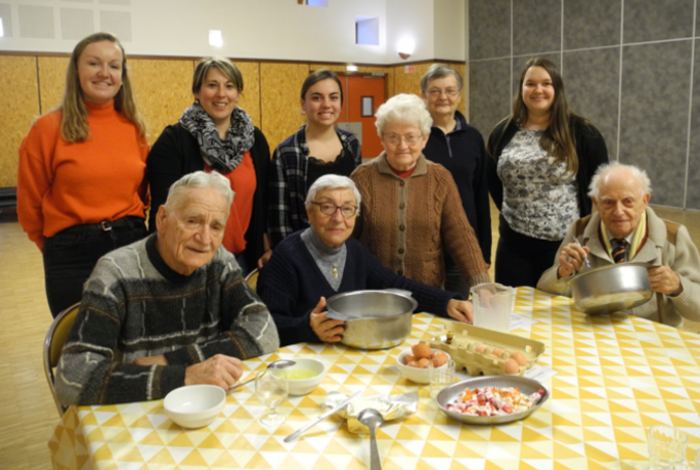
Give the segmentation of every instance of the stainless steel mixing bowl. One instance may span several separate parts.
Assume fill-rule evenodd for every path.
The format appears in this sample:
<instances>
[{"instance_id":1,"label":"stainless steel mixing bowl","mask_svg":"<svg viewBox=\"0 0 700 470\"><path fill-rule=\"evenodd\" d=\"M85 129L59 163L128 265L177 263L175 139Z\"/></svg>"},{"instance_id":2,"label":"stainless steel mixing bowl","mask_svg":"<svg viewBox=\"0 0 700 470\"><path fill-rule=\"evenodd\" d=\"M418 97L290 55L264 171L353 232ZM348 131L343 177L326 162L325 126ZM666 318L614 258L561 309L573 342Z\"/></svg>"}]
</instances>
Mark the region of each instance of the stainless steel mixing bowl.
<instances>
[{"instance_id":1,"label":"stainless steel mixing bowl","mask_svg":"<svg viewBox=\"0 0 700 470\"><path fill-rule=\"evenodd\" d=\"M337 295L327 300L328 316L332 318L346 320L345 329L341 343L353 347L367 349L381 349L393 347L403 342L409 336L411 329L413 312L417 306L417 302L409 296L393 292L377 290L362 290Z\"/></svg>"},{"instance_id":2,"label":"stainless steel mixing bowl","mask_svg":"<svg viewBox=\"0 0 700 470\"><path fill-rule=\"evenodd\" d=\"M648 265L640 263L622 263L597 268L577 274L571 281L571 291L575 306L580 310L592 315L627 310L645 303L650 300L653 294L650 285L647 270Z\"/></svg>"}]
</instances>

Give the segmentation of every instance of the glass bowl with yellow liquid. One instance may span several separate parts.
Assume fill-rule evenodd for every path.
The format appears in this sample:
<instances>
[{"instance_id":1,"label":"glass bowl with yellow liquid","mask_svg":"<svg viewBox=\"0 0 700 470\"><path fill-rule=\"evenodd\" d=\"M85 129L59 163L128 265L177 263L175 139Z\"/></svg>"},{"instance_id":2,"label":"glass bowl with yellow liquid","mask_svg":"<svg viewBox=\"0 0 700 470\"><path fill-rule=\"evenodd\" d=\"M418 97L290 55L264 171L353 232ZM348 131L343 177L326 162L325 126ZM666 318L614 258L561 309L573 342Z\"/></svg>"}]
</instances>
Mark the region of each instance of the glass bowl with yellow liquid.
<instances>
[{"instance_id":1,"label":"glass bowl with yellow liquid","mask_svg":"<svg viewBox=\"0 0 700 470\"><path fill-rule=\"evenodd\" d=\"M289 385L289 395L305 395L312 392L322 381L326 373L326 366L322 361L312 358L298 358L294 357L295 365L285 368Z\"/></svg>"}]
</instances>

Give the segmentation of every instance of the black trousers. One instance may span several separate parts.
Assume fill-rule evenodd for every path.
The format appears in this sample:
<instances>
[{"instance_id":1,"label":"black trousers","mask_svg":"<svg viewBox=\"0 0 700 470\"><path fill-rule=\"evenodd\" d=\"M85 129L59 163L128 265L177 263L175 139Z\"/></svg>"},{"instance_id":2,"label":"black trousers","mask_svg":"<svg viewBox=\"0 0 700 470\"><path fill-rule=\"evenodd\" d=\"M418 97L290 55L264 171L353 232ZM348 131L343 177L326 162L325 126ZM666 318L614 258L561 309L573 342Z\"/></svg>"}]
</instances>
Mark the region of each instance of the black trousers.
<instances>
[{"instance_id":1,"label":"black trousers","mask_svg":"<svg viewBox=\"0 0 700 470\"><path fill-rule=\"evenodd\" d=\"M551 241L532 238L513 231L501 214L499 220L499 240L497 248L495 264L495 278L496 282L512 287L525 286L535 287L543 272L553 265L561 241Z\"/></svg>"},{"instance_id":2,"label":"black trousers","mask_svg":"<svg viewBox=\"0 0 700 470\"><path fill-rule=\"evenodd\" d=\"M99 258L113 250L144 238L147 234L144 219L137 217L125 217L116 221L101 224L79 225L68 228L45 240L42 253L43 257L46 294L50 310L54 318L63 310L77 302L81 301L83 286L89 277Z\"/></svg>"}]
</instances>

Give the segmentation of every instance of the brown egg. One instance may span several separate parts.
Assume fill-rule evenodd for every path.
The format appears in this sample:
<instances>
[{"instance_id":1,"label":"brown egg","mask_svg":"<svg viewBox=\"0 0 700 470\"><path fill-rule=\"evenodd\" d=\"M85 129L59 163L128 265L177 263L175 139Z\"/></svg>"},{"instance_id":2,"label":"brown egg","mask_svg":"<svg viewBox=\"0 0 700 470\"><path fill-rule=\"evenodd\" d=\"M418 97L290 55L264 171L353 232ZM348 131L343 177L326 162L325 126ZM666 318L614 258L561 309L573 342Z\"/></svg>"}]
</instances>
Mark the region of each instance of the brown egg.
<instances>
[{"instance_id":1,"label":"brown egg","mask_svg":"<svg viewBox=\"0 0 700 470\"><path fill-rule=\"evenodd\" d=\"M518 363L518 362L514 359L509 358L505 360L504 366L504 370L505 374L509 375L518 374L520 370Z\"/></svg>"},{"instance_id":2,"label":"brown egg","mask_svg":"<svg viewBox=\"0 0 700 470\"><path fill-rule=\"evenodd\" d=\"M447 363L448 360L446 355L442 354L444 355L433 357L435 358L431 359L433 367L439 367Z\"/></svg>"},{"instance_id":3,"label":"brown egg","mask_svg":"<svg viewBox=\"0 0 700 470\"><path fill-rule=\"evenodd\" d=\"M417 368L419 367L418 363L419 362L414 360L415 361L407 362L406 366L413 367Z\"/></svg>"},{"instance_id":4,"label":"brown egg","mask_svg":"<svg viewBox=\"0 0 700 470\"><path fill-rule=\"evenodd\" d=\"M510 358L515 360L521 366L525 366L527 363L526 357L520 352L516 351L517 352L513 352L510 356Z\"/></svg>"},{"instance_id":5,"label":"brown egg","mask_svg":"<svg viewBox=\"0 0 700 470\"><path fill-rule=\"evenodd\" d=\"M412 347L412 351L413 353L418 359L423 358L428 358L430 355L431 349L429 345L420 343L413 346Z\"/></svg>"},{"instance_id":6,"label":"brown egg","mask_svg":"<svg viewBox=\"0 0 700 470\"><path fill-rule=\"evenodd\" d=\"M497 348L493 350L490 355L496 357L501 357L504 351L504 350L500 348Z\"/></svg>"},{"instance_id":7,"label":"brown egg","mask_svg":"<svg viewBox=\"0 0 700 470\"><path fill-rule=\"evenodd\" d=\"M422 358L417 361L417 363L419 368L427 368L429 363L429 359L427 358Z\"/></svg>"},{"instance_id":8,"label":"brown egg","mask_svg":"<svg viewBox=\"0 0 700 470\"><path fill-rule=\"evenodd\" d=\"M488 347L488 345L483 343L475 347L474 351L477 353L483 354L486 350Z\"/></svg>"},{"instance_id":9,"label":"brown egg","mask_svg":"<svg viewBox=\"0 0 700 470\"><path fill-rule=\"evenodd\" d=\"M404 358L404 362L408 365L411 362L416 362L417 360L416 356L411 354L407 354Z\"/></svg>"},{"instance_id":10,"label":"brown egg","mask_svg":"<svg viewBox=\"0 0 700 470\"><path fill-rule=\"evenodd\" d=\"M430 359L434 359L438 357L442 357L446 358L447 357L445 353L446 352L444 352L440 350L435 350L437 351L433 351L430 356Z\"/></svg>"}]
</instances>

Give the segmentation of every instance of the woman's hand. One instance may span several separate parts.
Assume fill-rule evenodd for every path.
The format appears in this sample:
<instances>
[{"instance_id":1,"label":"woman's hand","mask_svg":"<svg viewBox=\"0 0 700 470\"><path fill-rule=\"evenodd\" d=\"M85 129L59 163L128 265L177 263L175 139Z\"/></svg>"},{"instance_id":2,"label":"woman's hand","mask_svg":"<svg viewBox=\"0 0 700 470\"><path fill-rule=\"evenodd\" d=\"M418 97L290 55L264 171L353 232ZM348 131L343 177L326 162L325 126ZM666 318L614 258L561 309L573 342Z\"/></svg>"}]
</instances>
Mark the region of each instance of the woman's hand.
<instances>
[{"instance_id":1,"label":"woman's hand","mask_svg":"<svg viewBox=\"0 0 700 470\"><path fill-rule=\"evenodd\" d=\"M473 304L469 301L463 301L452 299L448 303L447 310L447 314L452 318L458 321L471 324L473 321Z\"/></svg>"},{"instance_id":2,"label":"woman's hand","mask_svg":"<svg viewBox=\"0 0 700 470\"><path fill-rule=\"evenodd\" d=\"M236 383L243 373L241 361L237 358L232 357L221 354L217 354L208 359L199 363L187 367L185 377L185 385L200 384L209 384L216 385L226 390Z\"/></svg>"},{"instance_id":3,"label":"woman's hand","mask_svg":"<svg viewBox=\"0 0 700 470\"><path fill-rule=\"evenodd\" d=\"M326 314L324 310L326 303L325 297L320 297L320 301L311 313L310 320L310 325L314 332L322 342L337 342L341 340L344 329L344 321L331 319Z\"/></svg>"},{"instance_id":4,"label":"woman's hand","mask_svg":"<svg viewBox=\"0 0 700 470\"><path fill-rule=\"evenodd\" d=\"M588 247L582 247L575 243L570 243L563 248L559 257L558 277L561 279L569 276L576 271L580 271L585 262L584 261L590 250Z\"/></svg>"}]
</instances>

